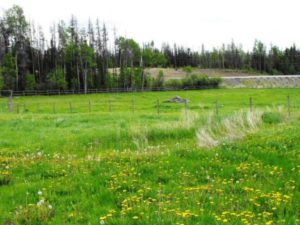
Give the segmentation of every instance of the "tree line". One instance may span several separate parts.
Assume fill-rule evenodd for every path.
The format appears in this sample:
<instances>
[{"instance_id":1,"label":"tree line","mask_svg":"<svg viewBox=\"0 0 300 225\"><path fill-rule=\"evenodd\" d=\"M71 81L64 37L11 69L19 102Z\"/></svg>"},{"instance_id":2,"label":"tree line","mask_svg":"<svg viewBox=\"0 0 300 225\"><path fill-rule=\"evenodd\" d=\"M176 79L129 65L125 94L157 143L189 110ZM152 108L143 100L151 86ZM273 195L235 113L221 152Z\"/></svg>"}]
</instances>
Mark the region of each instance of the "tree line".
<instances>
[{"instance_id":1,"label":"tree line","mask_svg":"<svg viewBox=\"0 0 300 225\"><path fill-rule=\"evenodd\" d=\"M181 46L165 44L159 50L152 41L141 45L131 38L118 36L114 30L113 35L109 35L106 24L102 23L97 19L94 23L90 20L87 27L79 27L76 17L72 16L69 22L61 21L50 28L50 41L46 40L45 35L41 27L28 22L21 7L16 5L4 11L3 15L0 19L0 89L21 90L69 89L86 90L92 88L130 88L135 87L140 88L164 85L163 74L158 74L157 78L152 78L145 72L145 68L154 67L170 67L174 68L191 67L231 69L240 69L270 74L296 74L300 72L300 50L294 45L289 48L282 50L275 46L271 46L270 50L261 42L256 40L252 51L247 52L233 42L227 45L207 51L203 45L201 51L196 51ZM112 40L108 39L113 36Z\"/></svg>"}]
</instances>

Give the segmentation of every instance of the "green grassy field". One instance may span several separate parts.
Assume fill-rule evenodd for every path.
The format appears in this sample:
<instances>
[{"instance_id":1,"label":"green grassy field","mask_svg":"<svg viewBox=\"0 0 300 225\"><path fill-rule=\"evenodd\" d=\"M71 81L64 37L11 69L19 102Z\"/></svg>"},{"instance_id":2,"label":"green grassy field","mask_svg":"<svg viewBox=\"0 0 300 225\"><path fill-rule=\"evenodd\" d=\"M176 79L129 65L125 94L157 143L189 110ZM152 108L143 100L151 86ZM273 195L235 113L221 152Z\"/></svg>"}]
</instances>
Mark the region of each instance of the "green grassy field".
<instances>
[{"instance_id":1,"label":"green grassy field","mask_svg":"<svg viewBox=\"0 0 300 225\"><path fill-rule=\"evenodd\" d=\"M0 97L0 224L173 224L300 224L300 89L267 89L263 90L247 89L234 90L220 89L219 90L130 93L66 96L57 96L17 97L13 98L13 113L7 113L7 99ZM231 125L230 129L242 129L238 132L231 130L237 137L245 128L251 130L242 138L231 138L227 122L233 122L239 110L249 111L249 97L253 98L253 111L261 110L260 118L262 122L253 129L243 122L241 126ZM219 142L214 148L200 147L197 132L204 127L211 127ZM186 112L183 104L163 102L178 95L189 100ZM291 96L291 118L287 112L287 95ZM214 114L214 100L219 102L219 115ZM157 111L157 99L160 103L159 115Z\"/></svg>"}]
</instances>

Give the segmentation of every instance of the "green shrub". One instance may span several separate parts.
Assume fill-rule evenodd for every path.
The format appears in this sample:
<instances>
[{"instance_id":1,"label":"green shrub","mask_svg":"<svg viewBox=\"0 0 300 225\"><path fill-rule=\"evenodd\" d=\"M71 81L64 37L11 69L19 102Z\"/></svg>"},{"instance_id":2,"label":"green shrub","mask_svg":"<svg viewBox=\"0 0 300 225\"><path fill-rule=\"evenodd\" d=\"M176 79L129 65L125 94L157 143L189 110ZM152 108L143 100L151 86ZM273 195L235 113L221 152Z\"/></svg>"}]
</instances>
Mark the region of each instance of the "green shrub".
<instances>
[{"instance_id":1,"label":"green shrub","mask_svg":"<svg viewBox=\"0 0 300 225\"><path fill-rule=\"evenodd\" d=\"M180 88L182 87L182 83L181 80L175 79L171 79L165 82L165 84L166 87Z\"/></svg>"},{"instance_id":2,"label":"green shrub","mask_svg":"<svg viewBox=\"0 0 300 225\"><path fill-rule=\"evenodd\" d=\"M221 78L217 77L211 78L207 76L203 75L197 75L193 74L193 75L186 77L183 79L182 80L172 79L165 82L165 86L168 87L181 88L194 87L199 86L197 87L213 86L217 87L221 82L222 81Z\"/></svg>"},{"instance_id":3,"label":"green shrub","mask_svg":"<svg viewBox=\"0 0 300 225\"><path fill-rule=\"evenodd\" d=\"M201 86L210 85L211 80L212 79L207 76L203 75L198 75L197 78L196 82L196 86Z\"/></svg>"},{"instance_id":4,"label":"green shrub","mask_svg":"<svg viewBox=\"0 0 300 225\"><path fill-rule=\"evenodd\" d=\"M154 81L154 86L157 87L162 87L164 84L164 74L162 70L160 70L155 80Z\"/></svg>"},{"instance_id":5,"label":"green shrub","mask_svg":"<svg viewBox=\"0 0 300 225\"><path fill-rule=\"evenodd\" d=\"M222 78L220 77L212 77L214 78L210 78L210 84L214 85L218 85L217 86L222 82Z\"/></svg>"},{"instance_id":6,"label":"green shrub","mask_svg":"<svg viewBox=\"0 0 300 225\"><path fill-rule=\"evenodd\" d=\"M182 87L189 87L194 86L193 81L190 77L185 77L187 78L183 78L181 81Z\"/></svg>"},{"instance_id":7,"label":"green shrub","mask_svg":"<svg viewBox=\"0 0 300 225\"><path fill-rule=\"evenodd\" d=\"M26 77L25 81L26 79L26 90L35 90L37 85L36 83L35 76L33 74L27 73L25 79Z\"/></svg>"},{"instance_id":8,"label":"green shrub","mask_svg":"<svg viewBox=\"0 0 300 225\"><path fill-rule=\"evenodd\" d=\"M47 88L55 89L59 89L63 90L67 89L67 83L65 79L63 70L60 68L56 71L52 71L52 72L48 74L47 78L49 82L49 87ZM75 87L79 84L77 84L77 79L73 78L72 83L73 88L77 88Z\"/></svg>"},{"instance_id":9,"label":"green shrub","mask_svg":"<svg viewBox=\"0 0 300 225\"><path fill-rule=\"evenodd\" d=\"M271 74L274 75L282 75L283 73L281 71L274 69L272 69Z\"/></svg>"},{"instance_id":10,"label":"green shrub","mask_svg":"<svg viewBox=\"0 0 300 225\"><path fill-rule=\"evenodd\" d=\"M191 66L185 66L187 67L183 67L182 70L188 74L192 73L193 69Z\"/></svg>"}]
</instances>

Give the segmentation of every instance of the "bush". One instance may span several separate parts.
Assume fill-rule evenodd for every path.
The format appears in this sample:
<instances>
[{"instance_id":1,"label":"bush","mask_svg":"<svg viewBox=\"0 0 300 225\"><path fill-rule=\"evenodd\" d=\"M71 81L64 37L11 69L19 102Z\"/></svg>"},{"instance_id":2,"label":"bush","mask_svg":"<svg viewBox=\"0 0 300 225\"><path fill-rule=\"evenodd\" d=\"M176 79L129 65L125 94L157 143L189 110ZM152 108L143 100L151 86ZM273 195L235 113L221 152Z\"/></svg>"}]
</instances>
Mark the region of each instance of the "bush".
<instances>
[{"instance_id":1,"label":"bush","mask_svg":"<svg viewBox=\"0 0 300 225\"><path fill-rule=\"evenodd\" d=\"M210 79L213 79L208 77L209 76L199 75L198 75L196 79L196 83L195 86L201 86L210 85L210 81L211 83Z\"/></svg>"},{"instance_id":2,"label":"bush","mask_svg":"<svg viewBox=\"0 0 300 225\"><path fill-rule=\"evenodd\" d=\"M220 86L218 85L222 82L222 78L220 77L212 77L214 78L210 78L210 84L214 86Z\"/></svg>"},{"instance_id":3,"label":"bush","mask_svg":"<svg viewBox=\"0 0 300 225\"><path fill-rule=\"evenodd\" d=\"M160 70L155 80L154 81L154 86L157 87L162 87L164 84L164 74L162 70Z\"/></svg>"},{"instance_id":4,"label":"bush","mask_svg":"<svg viewBox=\"0 0 300 225\"><path fill-rule=\"evenodd\" d=\"M221 78L215 77L216 78L211 78L207 76L201 75L196 75L194 74L181 80L172 79L165 82L165 86L169 87L180 88L197 87L210 87L208 86L216 87L222 82Z\"/></svg>"},{"instance_id":5,"label":"bush","mask_svg":"<svg viewBox=\"0 0 300 225\"><path fill-rule=\"evenodd\" d=\"M281 71L274 69L272 69L271 74L274 75L282 75L283 73Z\"/></svg>"},{"instance_id":6,"label":"bush","mask_svg":"<svg viewBox=\"0 0 300 225\"><path fill-rule=\"evenodd\" d=\"M182 88L182 84L181 80L175 79L170 79L169 81L168 79L165 83L165 86L168 87L178 88Z\"/></svg>"},{"instance_id":7,"label":"bush","mask_svg":"<svg viewBox=\"0 0 300 225\"><path fill-rule=\"evenodd\" d=\"M185 77L187 78L183 78L181 81L182 87L189 87L194 86L193 81L190 77Z\"/></svg>"},{"instance_id":8,"label":"bush","mask_svg":"<svg viewBox=\"0 0 300 225\"><path fill-rule=\"evenodd\" d=\"M58 89L63 90L67 89L67 83L64 77L64 73L62 69L60 68L56 71L54 71L48 74L49 88L54 89ZM72 85L74 89L76 87L76 86L77 85ZM74 81L77 83L77 80ZM71 83L73 84L73 82Z\"/></svg>"},{"instance_id":9,"label":"bush","mask_svg":"<svg viewBox=\"0 0 300 225\"><path fill-rule=\"evenodd\" d=\"M188 74L192 73L193 69L191 66L185 66L187 67L183 67L182 70Z\"/></svg>"},{"instance_id":10,"label":"bush","mask_svg":"<svg viewBox=\"0 0 300 225\"><path fill-rule=\"evenodd\" d=\"M35 78L36 77L32 74L28 74L30 73L26 74L26 90L35 90L37 86Z\"/></svg>"}]
</instances>

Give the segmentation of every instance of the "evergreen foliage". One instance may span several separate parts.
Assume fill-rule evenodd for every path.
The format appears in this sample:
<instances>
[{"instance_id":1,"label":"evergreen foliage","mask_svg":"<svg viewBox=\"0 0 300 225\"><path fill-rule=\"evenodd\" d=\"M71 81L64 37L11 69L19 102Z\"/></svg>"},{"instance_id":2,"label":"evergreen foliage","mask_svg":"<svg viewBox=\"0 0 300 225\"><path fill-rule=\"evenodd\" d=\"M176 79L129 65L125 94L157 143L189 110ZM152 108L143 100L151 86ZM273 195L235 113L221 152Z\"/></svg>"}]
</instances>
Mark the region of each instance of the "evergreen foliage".
<instances>
[{"instance_id":1,"label":"evergreen foliage","mask_svg":"<svg viewBox=\"0 0 300 225\"><path fill-rule=\"evenodd\" d=\"M181 81L172 80L164 82L161 75L154 79L149 77L143 69L151 67L164 67L183 68L187 75L192 75L193 67L208 68L232 69L269 74L300 74L300 50L294 45L289 48L282 50L275 46L271 46L269 50L263 43L256 40L252 52L246 52L233 42L226 46L209 51L203 46L200 52L194 51L189 48L175 45L163 44L161 49L156 48L153 42L146 43L142 46L133 39L115 35L114 39L110 41L114 45L109 47L109 38L108 30L105 24L100 24L98 19L94 25L90 20L87 28L79 28L77 18L73 15L69 23L61 21L51 27L51 36L49 44L41 28L29 23L24 14L23 9L19 6L15 6L5 11L0 19L0 68L1 72L0 81L0 89L23 90L36 89L40 90L52 88L59 89L80 89L86 91L90 88L142 88L150 86L190 86L198 83L205 85L213 79L195 77L187 78Z\"/></svg>"}]
</instances>

